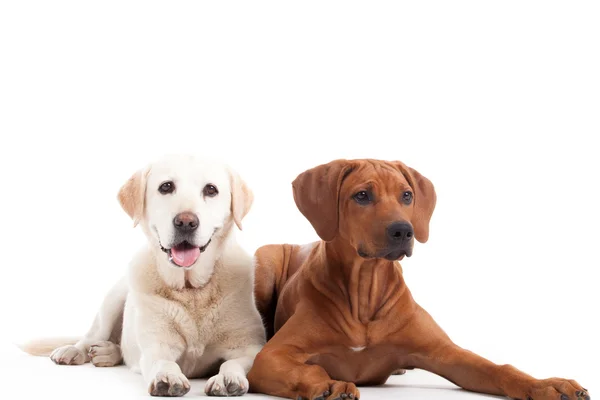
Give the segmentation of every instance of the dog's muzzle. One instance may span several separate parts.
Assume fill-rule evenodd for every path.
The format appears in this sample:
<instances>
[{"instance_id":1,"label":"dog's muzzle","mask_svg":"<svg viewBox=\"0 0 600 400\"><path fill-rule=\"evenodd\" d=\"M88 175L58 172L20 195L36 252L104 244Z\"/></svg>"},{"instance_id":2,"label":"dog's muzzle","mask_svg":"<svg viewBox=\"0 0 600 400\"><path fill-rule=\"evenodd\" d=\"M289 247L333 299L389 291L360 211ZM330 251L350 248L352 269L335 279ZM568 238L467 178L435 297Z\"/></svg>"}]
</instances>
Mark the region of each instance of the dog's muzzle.
<instances>
[{"instance_id":1,"label":"dog's muzzle","mask_svg":"<svg viewBox=\"0 0 600 400\"><path fill-rule=\"evenodd\" d=\"M204 252L211 242L212 238L203 246L197 246L185 241L175 245L170 248L166 248L161 245L161 250L167 254L171 263L179 267L188 268L194 265L200 256L200 254Z\"/></svg>"}]
</instances>

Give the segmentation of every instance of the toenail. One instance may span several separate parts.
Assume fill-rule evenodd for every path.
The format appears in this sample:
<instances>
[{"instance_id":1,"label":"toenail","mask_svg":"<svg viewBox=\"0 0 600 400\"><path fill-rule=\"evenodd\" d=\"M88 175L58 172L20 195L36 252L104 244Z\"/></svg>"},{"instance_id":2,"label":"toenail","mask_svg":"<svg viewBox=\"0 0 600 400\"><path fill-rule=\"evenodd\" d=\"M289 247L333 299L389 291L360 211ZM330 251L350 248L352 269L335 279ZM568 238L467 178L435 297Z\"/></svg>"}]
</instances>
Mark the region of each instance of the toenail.
<instances>
[{"instance_id":1,"label":"toenail","mask_svg":"<svg viewBox=\"0 0 600 400\"><path fill-rule=\"evenodd\" d=\"M570 399L568 395L564 394L561 395L561 400L568 400Z\"/></svg>"},{"instance_id":2,"label":"toenail","mask_svg":"<svg viewBox=\"0 0 600 400\"><path fill-rule=\"evenodd\" d=\"M323 394L323 396L328 397L330 395L330 391L325 391Z\"/></svg>"}]
</instances>

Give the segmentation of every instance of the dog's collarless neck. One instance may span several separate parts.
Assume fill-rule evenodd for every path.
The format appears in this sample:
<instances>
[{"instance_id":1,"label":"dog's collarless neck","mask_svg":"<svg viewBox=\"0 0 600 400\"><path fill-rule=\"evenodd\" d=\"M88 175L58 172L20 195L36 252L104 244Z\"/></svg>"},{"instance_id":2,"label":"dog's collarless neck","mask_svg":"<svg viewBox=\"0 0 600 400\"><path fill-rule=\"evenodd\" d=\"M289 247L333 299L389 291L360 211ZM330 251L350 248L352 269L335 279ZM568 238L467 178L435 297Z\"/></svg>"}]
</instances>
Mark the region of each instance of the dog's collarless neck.
<instances>
[{"instance_id":1,"label":"dog's collarless neck","mask_svg":"<svg viewBox=\"0 0 600 400\"><path fill-rule=\"evenodd\" d=\"M354 256L348 257L348 243L333 242L322 242L323 261L325 264L322 269L324 273L320 275L327 287L327 283L336 282L342 282L346 288L344 303L350 306L349 312L355 320L366 323L378 317L379 313L387 310L386 303L395 302L393 298L403 293L405 287L400 266L396 262L378 258L367 259L361 257L355 252ZM377 296L372 295L377 292Z\"/></svg>"}]
</instances>

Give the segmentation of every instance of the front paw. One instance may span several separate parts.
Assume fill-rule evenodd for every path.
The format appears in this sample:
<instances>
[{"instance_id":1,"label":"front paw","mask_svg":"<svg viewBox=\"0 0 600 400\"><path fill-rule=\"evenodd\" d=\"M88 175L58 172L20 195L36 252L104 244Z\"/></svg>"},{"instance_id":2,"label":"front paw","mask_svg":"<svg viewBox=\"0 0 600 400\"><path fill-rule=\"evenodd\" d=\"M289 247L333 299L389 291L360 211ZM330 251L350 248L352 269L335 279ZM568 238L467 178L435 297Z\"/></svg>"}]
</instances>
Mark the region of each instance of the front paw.
<instances>
[{"instance_id":1,"label":"front paw","mask_svg":"<svg viewBox=\"0 0 600 400\"><path fill-rule=\"evenodd\" d=\"M533 381L526 390L526 393L518 398L530 400L590 400L590 397L586 389L582 388L576 381L557 378L549 378L551 379L537 380Z\"/></svg>"},{"instance_id":2,"label":"front paw","mask_svg":"<svg viewBox=\"0 0 600 400\"><path fill-rule=\"evenodd\" d=\"M182 373L175 373L159 372L151 383L148 391L151 396L172 397L179 397L184 395L190 391L190 384L187 378Z\"/></svg>"},{"instance_id":3,"label":"front paw","mask_svg":"<svg viewBox=\"0 0 600 400\"><path fill-rule=\"evenodd\" d=\"M67 345L56 349L51 353L50 357L53 362L59 365L80 365L90 361L87 355L76 347L71 345Z\"/></svg>"},{"instance_id":4,"label":"front paw","mask_svg":"<svg viewBox=\"0 0 600 400\"><path fill-rule=\"evenodd\" d=\"M248 392L249 384L247 378L239 373L232 372L228 373L220 373L210 378L207 382L205 388L205 393L210 396L241 396Z\"/></svg>"},{"instance_id":5,"label":"front paw","mask_svg":"<svg viewBox=\"0 0 600 400\"><path fill-rule=\"evenodd\" d=\"M109 341L101 341L91 345L88 352L88 356L94 366L99 367L112 367L117 365L122 362L122 356L120 346L113 343Z\"/></svg>"},{"instance_id":6,"label":"front paw","mask_svg":"<svg viewBox=\"0 0 600 400\"><path fill-rule=\"evenodd\" d=\"M355 384L350 382L338 381L325 381L317 384L309 384L311 385L303 384L299 385L299 391L297 396L297 400L359 400L360 393Z\"/></svg>"}]
</instances>

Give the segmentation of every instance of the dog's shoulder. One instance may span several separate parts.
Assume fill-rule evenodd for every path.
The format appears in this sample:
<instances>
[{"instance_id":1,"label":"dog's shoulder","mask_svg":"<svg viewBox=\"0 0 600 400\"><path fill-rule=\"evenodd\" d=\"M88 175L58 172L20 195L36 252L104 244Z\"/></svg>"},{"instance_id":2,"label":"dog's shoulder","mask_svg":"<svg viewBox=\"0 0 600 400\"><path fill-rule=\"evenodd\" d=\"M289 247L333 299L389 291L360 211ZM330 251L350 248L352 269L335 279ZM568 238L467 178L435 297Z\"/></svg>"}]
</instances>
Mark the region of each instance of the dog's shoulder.
<instances>
[{"instance_id":1,"label":"dog's shoulder","mask_svg":"<svg viewBox=\"0 0 600 400\"><path fill-rule=\"evenodd\" d=\"M218 261L218 265L216 269L221 279L236 281L243 280L254 276L254 261L252 256L235 240L229 240L225 245L221 256Z\"/></svg>"},{"instance_id":2,"label":"dog's shoulder","mask_svg":"<svg viewBox=\"0 0 600 400\"><path fill-rule=\"evenodd\" d=\"M149 300L152 298L158 300L158 298L171 299L174 288L169 285L161 275L157 267L155 256L148 247L143 247L134 255L129 264L127 279L127 283L131 294L139 298L145 298Z\"/></svg>"},{"instance_id":3,"label":"dog's shoulder","mask_svg":"<svg viewBox=\"0 0 600 400\"><path fill-rule=\"evenodd\" d=\"M266 340L263 323L255 304L254 293L254 258L236 242L231 242L224 251L215 269L215 283L219 286L222 297L219 303L219 318L215 320L215 329L220 332L218 341L220 345L226 347L237 346L241 343L245 345L263 345Z\"/></svg>"},{"instance_id":4,"label":"dog's shoulder","mask_svg":"<svg viewBox=\"0 0 600 400\"><path fill-rule=\"evenodd\" d=\"M153 268L155 261L153 256L148 247L143 247L133 256L129 264L127 277L129 288L135 292L151 292L153 288L156 288L160 286L160 278L155 268Z\"/></svg>"}]
</instances>

